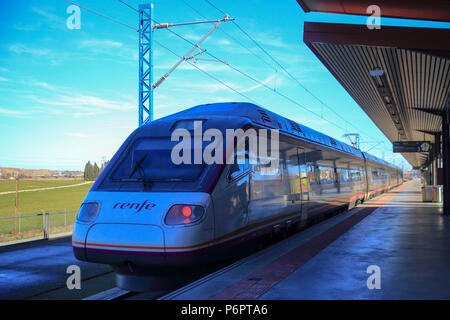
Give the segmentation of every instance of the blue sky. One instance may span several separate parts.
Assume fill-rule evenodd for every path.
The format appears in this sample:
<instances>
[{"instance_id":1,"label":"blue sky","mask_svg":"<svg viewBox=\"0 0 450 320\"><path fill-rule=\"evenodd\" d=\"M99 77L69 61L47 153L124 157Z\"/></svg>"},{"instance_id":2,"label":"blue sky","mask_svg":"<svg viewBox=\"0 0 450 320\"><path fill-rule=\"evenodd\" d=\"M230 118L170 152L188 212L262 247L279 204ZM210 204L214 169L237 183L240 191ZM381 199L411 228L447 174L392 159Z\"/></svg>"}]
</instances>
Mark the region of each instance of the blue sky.
<instances>
[{"instance_id":1,"label":"blue sky","mask_svg":"<svg viewBox=\"0 0 450 320\"><path fill-rule=\"evenodd\" d=\"M86 160L100 161L111 157L123 141L137 126L138 67L137 32L83 10L81 14L81 30L69 30L66 25L68 3L62 0L20 1L1 1L0 6L0 136L0 166L16 167L83 170ZM213 0L212 2L231 16L307 88L359 129L363 150L370 149L376 140L384 142L369 151L375 155L401 163L402 156L392 154L391 144L334 78L302 42L303 21L365 23L366 18L313 13L305 14L295 0L272 1L254 0ZM208 51L292 98L322 117L315 116L246 78L219 62L200 61L196 64L268 109L341 140L345 132L326 121L341 122L337 117L288 77L230 22L219 27L243 43L263 59L265 64L217 29L202 47ZM225 101L244 101L244 98L217 83L187 64L183 64L155 92L155 118L159 118L198 104ZM155 0L154 19L161 22L180 22L202 20L200 16L180 0ZM79 4L133 26L138 24L138 14L115 0L76 0ZM182 56L190 49L190 45L165 30L156 30L154 38ZM155 44L154 56L155 80L166 72L178 59ZM197 25L172 29L194 42L199 39L210 29L212 25ZM209 19L222 18L222 14L202 0L190 0L189 4ZM445 23L382 19L382 25L450 27ZM135 7L141 2L137 0L128 0L129 4ZM347 131L354 132L355 128L341 124Z\"/></svg>"}]
</instances>

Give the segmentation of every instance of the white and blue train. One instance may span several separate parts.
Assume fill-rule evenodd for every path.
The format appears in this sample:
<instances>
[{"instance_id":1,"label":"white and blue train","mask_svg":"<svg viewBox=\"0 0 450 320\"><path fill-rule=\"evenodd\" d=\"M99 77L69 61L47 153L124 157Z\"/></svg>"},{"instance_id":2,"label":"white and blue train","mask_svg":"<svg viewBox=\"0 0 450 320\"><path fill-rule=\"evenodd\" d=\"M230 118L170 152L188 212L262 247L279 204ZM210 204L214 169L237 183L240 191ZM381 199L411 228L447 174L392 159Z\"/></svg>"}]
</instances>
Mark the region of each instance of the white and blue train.
<instances>
[{"instance_id":1,"label":"white and blue train","mask_svg":"<svg viewBox=\"0 0 450 320\"><path fill-rule=\"evenodd\" d=\"M402 171L386 162L302 125L253 104L245 103L218 103L198 106L152 122L135 130L116 153L94 184L83 202L74 227L72 243L75 256L80 260L111 265L118 275L118 286L138 291L147 285L145 280L151 278L151 285L158 287L154 279L170 278L192 272L203 266L227 259L256 248L268 236L298 229L340 210L354 206L403 182ZM225 133L225 129L276 129L279 133L279 169L271 175L262 174L263 165L246 161L236 164L174 164L171 160L171 151L177 142L171 141L171 134L177 127L192 131L194 121L201 121L203 130L213 128Z\"/></svg>"}]
</instances>

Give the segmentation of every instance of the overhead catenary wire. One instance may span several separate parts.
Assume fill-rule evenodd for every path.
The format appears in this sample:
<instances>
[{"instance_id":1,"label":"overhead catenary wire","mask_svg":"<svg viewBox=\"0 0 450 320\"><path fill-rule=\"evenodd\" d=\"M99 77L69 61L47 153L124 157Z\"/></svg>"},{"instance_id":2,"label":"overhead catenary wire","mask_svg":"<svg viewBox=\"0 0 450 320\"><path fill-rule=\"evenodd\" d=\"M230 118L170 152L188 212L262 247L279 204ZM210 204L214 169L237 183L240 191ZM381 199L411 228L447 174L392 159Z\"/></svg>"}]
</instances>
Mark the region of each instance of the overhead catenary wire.
<instances>
[{"instance_id":1,"label":"overhead catenary wire","mask_svg":"<svg viewBox=\"0 0 450 320\"><path fill-rule=\"evenodd\" d=\"M289 101L294 104L324 120L345 132L347 132L347 130L341 126L327 119L322 117L320 114L313 111L284 94L277 90L271 87L252 76L234 66L229 63L228 64L224 63L227 66L237 72L253 81L259 85L271 91ZM170 32L176 36L194 46L196 44L186 38L170 29L165 29ZM205 53L215 59L216 61L223 62L223 61L208 51L205 51ZM159 22L154 19L152 19L153 22L159 24Z\"/></svg>"},{"instance_id":2,"label":"overhead catenary wire","mask_svg":"<svg viewBox=\"0 0 450 320\"><path fill-rule=\"evenodd\" d=\"M337 112L318 97L307 88L294 76L280 63L266 50L247 32L242 28L239 25L236 21L233 21L233 24L245 35L258 47L275 63L292 79L309 94L314 98L321 104L338 116L342 120L360 132L364 132L355 126L350 122L344 118ZM205 2L218 11L224 14L226 13L216 6L209 0L205 0Z\"/></svg>"},{"instance_id":3,"label":"overhead catenary wire","mask_svg":"<svg viewBox=\"0 0 450 320\"><path fill-rule=\"evenodd\" d=\"M221 80L216 77L212 75L208 72L202 69L193 63L189 62L190 61L185 60L186 62L200 71L229 89L240 95L246 99L256 104L258 104L257 102L246 95L240 92L236 89L230 86ZM177 57L181 59L183 58L183 57L172 50L158 41L154 39L153 41L157 44Z\"/></svg>"},{"instance_id":4,"label":"overhead catenary wire","mask_svg":"<svg viewBox=\"0 0 450 320\"><path fill-rule=\"evenodd\" d=\"M294 104L322 119L326 121L332 125L338 128L344 132L348 131L347 129L325 118L321 115L313 111L284 94L262 82L258 80L254 77L237 68L232 65L227 61L220 59L211 53L204 50L204 54L205 53L217 61L217 62L221 62L235 71L257 83L258 85L267 89L273 92ZM176 36L190 44L196 47L196 44L179 34L175 32L169 28L164 28ZM237 90L228 86L227 87L249 100L255 103L255 101L251 99ZM140 10L134 8L121 0L117 0L135 11L140 12ZM206 73L204 70L199 68L193 64L186 60L187 62L195 67L199 70ZM221 81L216 77L211 77L215 80L223 84L225 83ZM151 21L160 26L160 23L154 19L151 19ZM221 11L225 16L229 16L219 9L217 10ZM171 53L175 54L180 58L182 57L174 52ZM163 44L157 43L161 46ZM235 20L230 20L233 22ZM168 49L167 47L164 48ZM210 74L207 75L211 76Z\"/></svg>"},{"instance_id":5,"label":"overhead catenary wire","mask_svg":"<svg viewBox=\"0 0 450 320\"><path fill-rule=\"evenodd\" d=\"M319 114L309 109L305 106L299 103L293 99L262 82L258 80L252 76L233 66L229 63L224 61L218 58L214 55L209 52L205 51L205 53L212 57L217 61L223 63L232 69L255 82L259 85L273 92L294 104L311 113L324 120L343 131L346 132L347 130L339 125L325 118ZM193 66L200 71L206 74L213 79L218 82L227 87L231 90L242 96L253 103L258 104L255 100L252 99L235 89L228 85L224 82L208 73L204 70L198 67L194 64L187 61L186 62ZM90 9L86 7L80 5L69 0L63 0L65 1L114 22L132 29L138 32L139 30L133 27L114 19ZM193 42L180 35L167 27L168 31L192 45L196 45ZM135 11L140 12L140 10L134 8L123 1L119 0L119 1ZM219 11L223 12L207 0L205 0ZM160 43L154 40L157 44L167 49L169 49ZM156 20L152 19L152 22L159 24ZM171 52L179 57L182 57L174 52Z\"/></svg>"},{"instance_id":6,"label":"overhead catenary wire","mask_svg":"<svg viewBox=\"0 0 450 320\"><path fill-rule=\"evenodd\" d=\"M270 64L260 56L254 52L240 41L236 38L231 35L223 29L219 29L219 31L226 35L229 39L235 42L250 53L251 54L257 58L269 67L276 72L278 71L275 67ZM184 0L179 0L181 1L198 15L202 18L207 19L200 11L196 9L186 1Z\"/></svg>"},{"instance_id":7,"label":"overhead catenary wire","mask_svg":"<svg viewBox=\"0 0 450 320\"><path fill-rule=\"evenodd\" d=\"M121 0L117 0L128 7L133 10L139 13L141 13L141 12L140 10L133 7L125 2Z\"/></svg>"},{"instance_id":8,"label":"overhead catenary wire","mask_svg":"<svg viewBox=\"0 0 450 320\"><path fill-rule=\"evenodd\" d=\"M228 15L223 19L217 20L215 25L211 28L209 32L205 35L191 48L189 52L185 55L157 82L153 85L151 86L152 90L159 86L181 63L189 59L193 59L194 63L196 61L194 60L197 55L203 54L207 50L201 50L200 46L219 26L222 21L229 21ZM197 48L200 50L197 54L190 56Z\"/></svg>"},{"instance_id":9,"label":"overhead catenary wire","mask_svg":"<svg viewBox=\"0 0 450 320\"><path fill-rule=\"evenodd\" d=\"M253 104L261 105L261 104L234 88L230 86L216 77L212 75L208 72L202 69L193 63L189 62L190 61L185 60L186 62L211 78L216 81L220 83L224 86L231 90L240 95L249 101L255 103ZM174 55L179 58L182 59L183 57L156 40L153 40L154 42ZM331 124L338 126L336 124L332 123ZM291 102L295 103L297 102L293 101ZM342 130L341 126L339 128Z\"/></svg>"}]
</instances>

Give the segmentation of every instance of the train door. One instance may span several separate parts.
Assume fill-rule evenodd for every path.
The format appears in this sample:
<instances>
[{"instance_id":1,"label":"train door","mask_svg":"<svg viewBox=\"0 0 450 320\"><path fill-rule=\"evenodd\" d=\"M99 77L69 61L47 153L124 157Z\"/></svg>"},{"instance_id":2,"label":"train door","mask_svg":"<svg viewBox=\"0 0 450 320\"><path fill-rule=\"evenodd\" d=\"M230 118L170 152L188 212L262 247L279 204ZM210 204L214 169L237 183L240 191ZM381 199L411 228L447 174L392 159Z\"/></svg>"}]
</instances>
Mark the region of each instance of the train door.
<instances>
[{"instance_id":1,"label":"train door","mask_svg":"<svg viewBox=\"0 0 450 320\"><path fill-rule=\"evenodd\" d=\"M245 163L238 163L237 157L237 153L235 153L234 164L230 164L227 170L225 178L214 192L212 196L214 202L215 216L215 236L219 237L225 234L230 233L246 226L248 222L249 206L250 180L250 169L249 160L246 152Z\"/></svg>"}]
</instances>

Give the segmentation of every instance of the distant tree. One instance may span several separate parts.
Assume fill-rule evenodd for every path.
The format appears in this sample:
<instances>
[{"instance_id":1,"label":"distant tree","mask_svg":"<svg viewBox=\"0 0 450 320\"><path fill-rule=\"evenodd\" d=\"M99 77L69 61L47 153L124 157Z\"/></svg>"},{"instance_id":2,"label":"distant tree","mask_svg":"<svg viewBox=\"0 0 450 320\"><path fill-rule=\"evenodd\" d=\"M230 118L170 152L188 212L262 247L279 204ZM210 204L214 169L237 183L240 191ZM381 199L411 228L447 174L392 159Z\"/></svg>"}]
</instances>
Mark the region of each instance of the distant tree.
<instances>
[{"instance_id":1,"label":"distant tree","mask_svg":"<svg viewBox=\"0 0 450 320\"><path fill-rule=\"evenodd\" d=\"M89 160L85 165L84 178L85 180L90 181L88 180L93 180L94 176L93 175L93 167Z\"/></svg>"},{"instance_id":2,"label":"distant tree","mask_svg":"<svg viewBox=\"0 0 450 320\"><path fill-rule=\"evenodd\" d=\"M107 165L109 161L103 161L100 169L100 172L104 171L103 170Z\"/></svg>"},{"instance_id":3,"label":"distant tree","mask_svg":"<svg viewBox=\"0 0 450 320\"><path fill-rule=\"evenodd\" d=\"M109 161L103 161L100 168L99 167L95 161L93 166L90 161L88 161L85 166L84 175L84 180L89 181L95 180L103 170L105 168Z\"/></svg>"},{"instance_id":4,"label":"distant tree","mask_svg":"<svg viewBox=\"0 0 450 320\"><path fill-rule=\"evenodd\" d=\"M95 180L98 176L100 172L100 168L98 166L96 162L94 163L93 172L93 180Z\"/></svg>"}]
</instances>

